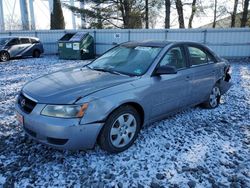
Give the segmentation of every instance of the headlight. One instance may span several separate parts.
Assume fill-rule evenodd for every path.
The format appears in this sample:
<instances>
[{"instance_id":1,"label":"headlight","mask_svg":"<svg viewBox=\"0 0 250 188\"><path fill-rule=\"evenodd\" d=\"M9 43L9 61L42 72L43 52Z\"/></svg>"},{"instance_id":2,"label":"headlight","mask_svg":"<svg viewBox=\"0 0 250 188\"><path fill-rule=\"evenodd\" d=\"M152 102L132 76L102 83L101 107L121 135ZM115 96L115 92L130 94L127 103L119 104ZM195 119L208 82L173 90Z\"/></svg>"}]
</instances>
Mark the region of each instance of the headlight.
<instances>
[{"instance_id":1,"label":"headlight","mask_svg":"<svg viewBox=\"0 0 250 188\"><path fill-rule=\"evenodd\" d=\"M79 118L83 117L84 114L88 107L88 103L86 103L82 105L48 105L42 110L41 115L49 116L53 117L70 118Z\"/></svg>"}]
</instances>

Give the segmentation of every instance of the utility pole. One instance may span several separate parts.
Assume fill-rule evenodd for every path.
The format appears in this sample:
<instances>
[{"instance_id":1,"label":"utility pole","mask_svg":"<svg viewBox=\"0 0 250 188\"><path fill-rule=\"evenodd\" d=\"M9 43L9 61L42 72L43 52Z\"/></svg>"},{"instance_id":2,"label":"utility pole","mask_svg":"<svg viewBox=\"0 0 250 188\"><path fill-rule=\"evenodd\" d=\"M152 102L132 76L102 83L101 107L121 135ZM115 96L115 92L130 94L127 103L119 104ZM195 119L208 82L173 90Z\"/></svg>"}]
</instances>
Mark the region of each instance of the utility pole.
<instances>
[{"instance_id":1,"label":"utility pole","mask_svg":"<svg viewBox=\"0 0 250 188\"><path fill-rule=\"evenodd\" d=\"M23 30L28 30L30 29L29 24L28 10L27 5L27 0L22 0L18 1L20 2L20 8L21 14L22 26Z\"/></svg>"},{"instance_id":2,"label":"utility pole","mask_svg":"<svg viewBox=\"0 0 250 188\"><path fill-rule=\"evenodd\" d=\"M72 11L71 15L72 13L72 23L73 29L76 29L76 22L74 13ZM70 5L73 6L74 6L74 0L70 0Z\"/></svg>"},{"instance_id":3,"label":"utility pole","mask_svg":"<svg viewBox=\"0 0 250 188\"><path fill-rule=\"evenodd\" d=\"M86 20L84 14L81 14L81 27L85 29L86 27ZM85 4L84 0L81 0L80 3L80 8L83 9L85 8Z\"/></svg>"},{"instance_id":4,"label":"utility pole","mask_svg":"<svg viewBox=\"0 0 250 188\"><path fill-rule=\"evenodd\" d=\"M53 0L48 0L49 4L49 9L51 14L53 11L54 5L53 4Z\"/></svg>"},{"instance_id":5,"label":"utility pole","mask_svg":"<svg viewBox=\"0 0 250 188\"><path fill-rule=\"evenodd\" d=\"M30 14L31 24L31 28L29 29L34 30L36 29L35 18L34 12L34 8L33 4L34 0L29 0L29 6Z\"/></svg>"},{"instance_id":6,"label":"utility pole","mask_svg":"<svg viewBox=\"0 0 250 188\"><path fill-rule=\"evenodd\" d=\"M6 30L5 29L4 18L3 5L2 0L0 0L0 31Z\"/></svg>"}]
</instances>

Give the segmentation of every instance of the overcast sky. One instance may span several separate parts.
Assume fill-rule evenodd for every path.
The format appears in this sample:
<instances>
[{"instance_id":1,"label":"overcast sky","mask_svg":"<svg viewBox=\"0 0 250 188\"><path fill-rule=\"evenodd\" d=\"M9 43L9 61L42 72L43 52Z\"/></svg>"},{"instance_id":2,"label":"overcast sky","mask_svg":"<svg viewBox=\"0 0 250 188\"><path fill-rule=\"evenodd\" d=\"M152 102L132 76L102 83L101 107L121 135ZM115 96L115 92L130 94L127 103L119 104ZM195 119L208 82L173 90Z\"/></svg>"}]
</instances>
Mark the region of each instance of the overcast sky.
<instances>
[{"instance_id":1,"label":"overcast sky","mask_svg":"<svg viewBox=\"0 0 250 188\"><path fill-rule=\"evenodd\" d=\"M36 25L36 29L49 29L50 23L50 15L49 4L47 0L34 0L34 8ZM12 23L21 23L19 0L2 0L3 2L4 15L6 24L6 28ZM206 15L200 14L194 18L193 27L198 27L212 22L213 18L213 11L214 10L210 9L206 11ZM63 12L65 20L66 25L66 29L73 29L72 20L72 16L71 11L63 7ZM157 21L155 28L164 28L164 8L159 13L158 17L155 18ZM177 16L176 11L173 6L171 13L171 22L172 28L178 28ZM230 12L233 7L233 0L219 0L219 3L225 5ZM191 13L190 6L184 6L185 25L187 28L188 22L188 18ZM211 4L215 0L205 0L207 1L202 1L204 6ZM75 16L77 26L80 25L80 18ZM223 17L230 15L226 12L223 12ZM76 6L79 6L79 3L75 3ZM242 9L240 4L239 9L240 10Z\"/></svg>"}]
</instances>

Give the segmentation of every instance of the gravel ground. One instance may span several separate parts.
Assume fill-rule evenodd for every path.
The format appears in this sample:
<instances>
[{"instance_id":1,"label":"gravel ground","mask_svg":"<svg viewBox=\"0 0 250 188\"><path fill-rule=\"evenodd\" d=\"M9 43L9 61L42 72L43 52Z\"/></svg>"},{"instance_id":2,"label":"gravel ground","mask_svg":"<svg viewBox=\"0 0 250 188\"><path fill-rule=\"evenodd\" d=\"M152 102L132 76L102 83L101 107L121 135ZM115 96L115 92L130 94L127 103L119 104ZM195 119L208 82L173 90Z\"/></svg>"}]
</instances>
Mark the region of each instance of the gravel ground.
<instances>
[{"instance_id":1,"label":"gravel ground","mask_svg":"<svg viewBox=\"0 0 250 188\"><path fill-rule=\"evenodd\" d=\"M165 120L153 124L143 129L134 145L125 152L114 155L107 154L96 146L94 150L73 152L56 150L40 144L25 137L21 126L19 126L15 118L14 111L15 96L24 84L35 77L67 67L77 66L86 63L82 61L72 61L58 60L56 56L48 56L38 59L19 59L0 64L0 186L7 187L112 187L185 187L250 187L250 60L232 62L232 80L234 84L230 90L222 99L222 104L214 110L208 110L197 107L185 110Z\"/></svg>"}]
</instances>

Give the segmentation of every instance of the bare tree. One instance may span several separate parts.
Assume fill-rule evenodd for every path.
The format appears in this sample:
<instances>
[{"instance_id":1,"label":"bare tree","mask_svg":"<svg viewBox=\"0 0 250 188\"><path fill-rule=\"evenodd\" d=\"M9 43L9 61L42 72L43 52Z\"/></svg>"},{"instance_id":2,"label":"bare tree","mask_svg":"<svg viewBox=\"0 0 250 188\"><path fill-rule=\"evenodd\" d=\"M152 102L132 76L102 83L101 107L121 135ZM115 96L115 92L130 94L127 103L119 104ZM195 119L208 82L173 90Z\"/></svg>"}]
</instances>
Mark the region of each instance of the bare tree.
<instances>
[{"instance_id":1,"label":"bare tree","mask_svg":"<svg viewBox=\"0 0 250 188\"><path fill-rule=\"evenodd\" d=\"M169 0L165 0L165 28L170 28L170 15L171 5L171 1Z\"/></svg>"},{"instance_id":2,"label":"bare tree","mask_svg":"<svg viewBox=\"0 0 250 188\"><path fill-rule=\"evenodd\" d=\"M124 25L124 28L140 28L142 27L142 23L140 17L141 17L140 13L141 15L140 9L137 5L135 0L119 0L119 2L113 1L116 2L116 3L119 8L118 8L121 12Z\"/></svg>"},{"instance_id":3,"label":"bare tree","mask_svg":"<svg viewBox=\"0 0 250 188\"><path fill-rule=\"evenodd\" d=\"M238 0L234 0L234 5L233 12L231 18L231 27L235 27L235 20L237 12Z\"/></svg>"},{"instance_id":4,"label":"bare tree","mask_svg":"<svg viewBox=\"0 0 250 188\"><path fill-rule=\"evenodd\" d=\"M214 20L213 18L213 23L212 27L215 28L216 26L217 12L217 0L214 0L214 18L213 16Z\"/></svg>"},{"instance_id":5,"label":"bare tree","mask_svg":"<svg viewBox=\"0 0 250 188\"><path fill-rule=\"evenodd\" d=\"M191 7L192 5L191 10L191 15L189 19L188 27L191 28L192 28L192 22L197 9L196 2L196 0L193 0L192 3Z\"/></svg>"},{"instance_id":6,"label":"bare tree","mask_svg":"<svg viewBox=\"0 0 250 188\"><path fill-rule=\"evenodd\" d=\"M90 22L90 27L93 28L110 28L114 27L119 28L127 28L125 29L132 28L142 28L145 12L145 5L138 1L134 0L91 0L90 7L83 8L81 9L78 7L73 6L69 5L66 3L63 5L75 13L77 13L84 14L86 18L88 18Z\"/></svg>"},{"instance_id":7,"label":"bare tree","mask_svg":"<svg viewBox=\"0 0 250 188\"><path fill-rule=\"evenodd\" d=\"M145 6L144 9L146 10L142 12L144 12L144 16L143 14L145 21L145 28L150 28L148 27L152 28L154 27L157 21L157 17L159 17L159 11L163 5L165 3L161 0L144 0L145 2ZM139 5L142 0L133 0L136 1Z\"/></svg>"},{"instance_id":8,"label":"bare tree","mask_svg":"<svg viewBox=\"0 0 250 188\"><path fill-rule=\"evenodd\" d=\"M185 28L184 20L183 9L183 5L181 0L175 0L176 7L178 15L179 27L180 28Z\"/></svg>"},{"instance_id":9,"label":"bare tree","mask_svg":"<svg viewBox=\"0 0 250 188\"><path fill-rule=\"evenodd\" d=\"M145 0L145 19L146 29L150 28L149 27L149 7L148 0Z\"/></svg>"},{"instance_id":10,"label":"bare tree","mask_svg":"<svg viewBox=\"0 0 250 188\"><path fill-rule=\"evenodd\" d=\"M53 0L53 11L51 12L50 27L52 29L65 29L65 25L62 9L61 5L60 0Z\"/></svg>"},{"instance_id":11,"label":"bare tree","mask_svg":"<svg viewBox=\"0 0 250 188\"><path fill-rule=\"evenodd\" d=\"M244 2L244 6L243 11L241 22L241 27L246 27L247 22L248 18L247 19L248 14L249 0L245 0Z\"/></svg>"},{"instance_id":12,"label":"bare tree","mask_svg":"<svg viewBox=\"0 0 250 188\"><path fill-rule=\"evenodd\" d=\"M6 15L5 18L5 29L8 30L21 30L22 28L22 24L21 20L19 20L17 15Z\"/></svg>"}]
</instances>

